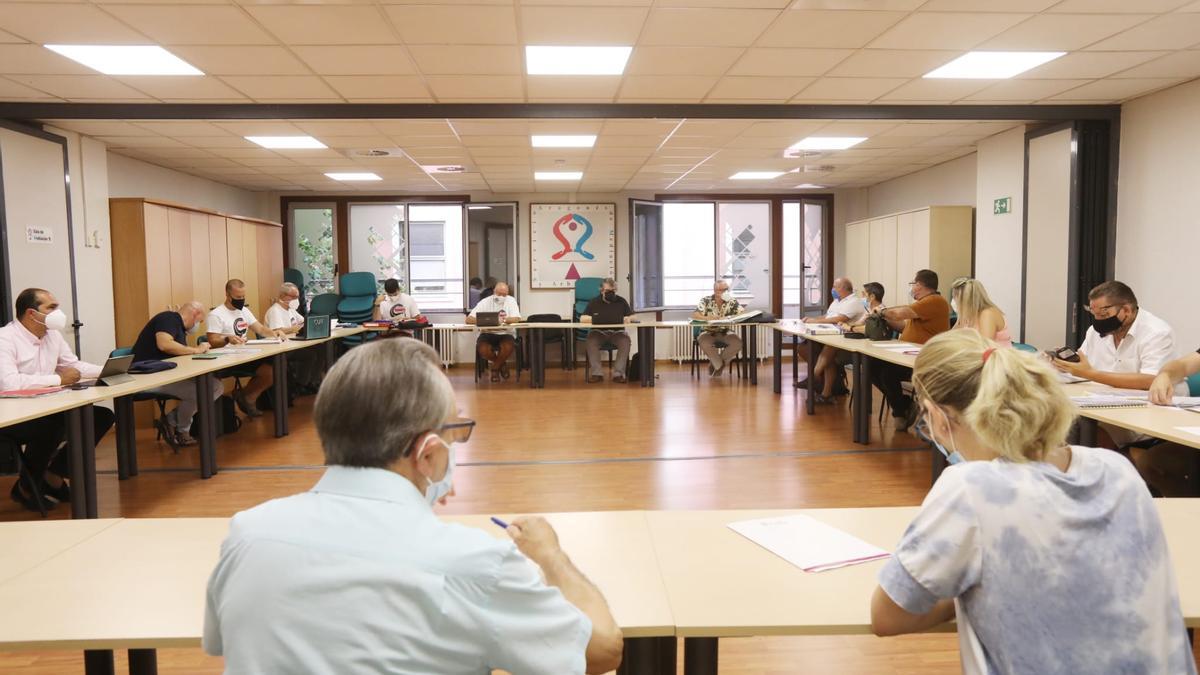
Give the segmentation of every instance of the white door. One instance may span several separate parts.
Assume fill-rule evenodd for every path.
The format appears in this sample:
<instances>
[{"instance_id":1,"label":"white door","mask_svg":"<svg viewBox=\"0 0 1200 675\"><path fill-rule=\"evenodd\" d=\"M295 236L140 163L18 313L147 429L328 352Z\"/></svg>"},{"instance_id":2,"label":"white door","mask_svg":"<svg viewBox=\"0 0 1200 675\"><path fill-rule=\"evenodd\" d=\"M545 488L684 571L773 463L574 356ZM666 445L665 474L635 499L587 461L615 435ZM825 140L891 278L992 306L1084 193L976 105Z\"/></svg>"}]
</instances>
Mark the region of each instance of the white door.
<instances>
[{"instance_id":1,"label":"white door","mask_svg":"<svg viewBox=\"0 0 1200 675\"><path fill-rule=\"evenodd\" d=\"M1064 129L1056 132L1029 139L1027 143L1028 160L1027 185L1027 218L1026 275L1024 287L1024 342L1042 349L1050 349L1068 345L1070 309L1068 305L1070 269L1071 188L1073 129Z\"/></svg>"}]
</instances>

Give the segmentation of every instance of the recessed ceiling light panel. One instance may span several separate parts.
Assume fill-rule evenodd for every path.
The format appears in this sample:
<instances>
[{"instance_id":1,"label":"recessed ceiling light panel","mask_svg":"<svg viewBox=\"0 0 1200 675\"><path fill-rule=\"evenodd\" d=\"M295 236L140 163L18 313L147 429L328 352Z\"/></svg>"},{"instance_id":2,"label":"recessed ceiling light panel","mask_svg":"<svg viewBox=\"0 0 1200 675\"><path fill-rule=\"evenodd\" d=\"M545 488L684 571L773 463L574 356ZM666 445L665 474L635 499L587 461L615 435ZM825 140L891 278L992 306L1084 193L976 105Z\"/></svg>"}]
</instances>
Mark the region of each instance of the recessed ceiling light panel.
<instances>
[{"instance_id":1,"label":"recessed ceiling light panel","mask_svg":"<svg viewBox=\"0 0 1200 675\"><path fill-rule=\"evenodd\" d=\"M994 51L972 51L924 75L923 78L936 79L1008 79L1063 56L1066 52L1016 52Z\"/></svg>"},{"instance_id":2,"label":"recessed ceiling light panel","mask_svg":"<svg viewBox=\"0 0 1200 675\"><path fill-rule=\"evenodd\" d=\"M327 146L318 140L310 136L246 136L245 139L255 143L265 148L272 149L325 149Z\"/></svg>"},{"instance_id":3,"label":"recessed ceiling light panel","mask_svg":"<svg viewBox=\"0 0 1200 675\"><path fill-rule=\"evenodd\" d=\"M383 179L378 175L371 172L326 172L325 176L334 180L350 182L355 181L378 181Z\"/></svg>"},{"instance_id":4,"label":"recessed ceiling light panel","mask_svg":"<svg viewBox=\"0 0 1200 675\"><path fill-rule=\"evenodd\" d=\"M767 180L776 178L786 173L782 171L739 171L728 178L732 180Z\"/></svg>"},{"instance_id":5,"label":"recessed ceiling light panel","mask_svg":"<svg viewBox=\"0 0 1200 675\"><path fill-rule=\"evenodd\" d=\"M545 148L589 148L594 146L596 139L596 135L531 135L531 141L532 147Z\"/></svg>"},{"instance_id":6,"label":"recessed ceiling light panel","mask_svg":"<svg viewBox=\"0 0 1200 675\"><path fill-rule=\"evenodd\" d=\"M528 75L618 75L622 74L632 50L630 46L526 46L526 67Z\"/></svg>"},{"instance_id":7,"label":"recessed ceiling light panel","mask_svg":"<svg viewBox=\"0 0 1200 675\"><path fill-rule=\"evenodd\" d=\"M581 180L583 173L580 171L535 171L534 176L535 180L558 181L572 181Z\"/></svg>"},{"instance_id":8,"label":"recessed ceiling light panel","mask_svg":"<svg viewBox=\"0 0 1200 675\"><path fill-rule=\"evenodd\" d=\"M800 151L821 150L842 150L847 149L865 141L866 137L810 136L789 147L785 152L796 153Z\"/></svg>"},{"instance_id":9,"label":"recessed ceiling light panel","mask_svg":"<svg viewBox=\"0 0 1200 675\"><path fill-rule=\"evenodd\" d=\"M204 76L203 72L158 45L43 45L48 49L104 74L113 75Z\"/></svg>"}]
</instances>

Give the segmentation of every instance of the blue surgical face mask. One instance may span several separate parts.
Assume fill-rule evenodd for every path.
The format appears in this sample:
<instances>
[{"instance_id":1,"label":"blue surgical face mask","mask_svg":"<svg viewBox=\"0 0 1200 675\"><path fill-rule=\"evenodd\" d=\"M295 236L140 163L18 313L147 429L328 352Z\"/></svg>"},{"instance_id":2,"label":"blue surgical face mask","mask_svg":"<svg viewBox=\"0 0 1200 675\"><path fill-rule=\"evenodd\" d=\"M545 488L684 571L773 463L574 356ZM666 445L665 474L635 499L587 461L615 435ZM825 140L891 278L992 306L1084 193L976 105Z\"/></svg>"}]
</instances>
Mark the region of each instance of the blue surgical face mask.
<instances>
[{"instance_id":1,"label":"blue surgical face mask","mask_svg":"<svg viewBox=\"0 0 1200 675\"><path fill-rule=\"evenodd\" d=\"M453 445L447 445L437 434L429 434L418 451L418 457L425 447L433 439L447 447L448 455L446 470L444 476L436 482L426 476L427 485L424 491L424 496L428 504L432 506L449 494L453 486L453 472L456 464L455 451Z\"/></svg>"},{"instance_id":2,"label":"blue surgical face mask","mask_svg":"<svg viewBox=\"0 0 1200 675\"><path fill-rule=\"evenodd\" d=\"M954 465L966 460L957 450L953 436L952 427L950 430L950 436L951 450L949 451L935 438L927 422L928 411L927 409L921 421L916 430L918 435L929 442L941 452L949 464ZM939 410L945 416L945 412Z\"/></svg>"},{"instance_id":3,"label":"blue surgical face mask","mask_svg":"<svg viewBox=\"0 0 1200 675\"><path fill-rule=\"evenodd\" d=\"M868 299L864 298L861 301L863 306L865 310L870 310L870 304Z\"/></svg>"}]
</instances>

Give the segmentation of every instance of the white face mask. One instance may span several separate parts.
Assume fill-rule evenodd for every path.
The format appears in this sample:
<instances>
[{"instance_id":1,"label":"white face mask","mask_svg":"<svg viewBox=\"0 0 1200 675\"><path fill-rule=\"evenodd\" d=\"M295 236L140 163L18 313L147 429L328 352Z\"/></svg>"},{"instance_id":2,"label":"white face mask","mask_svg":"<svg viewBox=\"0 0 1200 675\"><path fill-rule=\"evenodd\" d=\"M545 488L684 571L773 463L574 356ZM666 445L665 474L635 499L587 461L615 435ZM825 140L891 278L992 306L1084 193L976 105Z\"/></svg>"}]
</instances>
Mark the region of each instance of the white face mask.
<instances>
[{"instance_id":1,"label":"white face mask","mask_svg":"<svg viewBox=\"0 0 1200 675\"><path fill-rule=\"evenodd\" d=\"M187 335L194 335L200 332L201 328L201 323L198 318L191 328L187 329Z\"/></svg>"},{"instance_id":2,"label":"white face mask","mask_svg":"<svg viewBox=\"0 0 1200 675\"><path fill-rule=\"evenodd\" d=\"M727 291L722 292L720 297L723 301L728 302L733 301L733 295L729 290L725 290Z\"/></svg>"},{"instance_id":3,"label":"white face mask","mask_svg":"<svg viewBox=\"0 0 1200 675\"><path fill-rule=\"evenodd\" d=\"M291 299L288 303L288 308L293 311L298 310L299 306L299 299Z\"/></svg>"},{"instance_id":4,"label":"white face mask","mask_svg":"<svg viewBox=\"0 0 1200 675\"><path fill-rule=\"evenodd\" d=\"M398 292L394 294L389 294L388 297L394 301L398 300L400 297L400 292Z\"/></svg>"},{"instance_id":5,"label":"white face mask","mask_svg":"<svg viewBox=\"0 0 1200 675\"><path fill-rule=\"evenodd\" d=\"M444 476L436 482L426 476L427 485L424 492L424 496L429 505L432 506L449 494L453 486L453 472L456 464L455 451L453 445L447 445L437 434L429 434L417 452L418 458L430 441L435 439L447 447L448 455L446 470Z\"/></svg>"},{"instance_id":6,"label":"white face mask","mask_svg":"<svg viewBox=\"0 0 1200 675\"><path fill-rule=\"evenodd\" d=\"M49 313L44 314L45 318L42 322L48 330L62 330L66 328L68 323L68 319L61 309L55 309Z\"/></svg>"}]
</instances>

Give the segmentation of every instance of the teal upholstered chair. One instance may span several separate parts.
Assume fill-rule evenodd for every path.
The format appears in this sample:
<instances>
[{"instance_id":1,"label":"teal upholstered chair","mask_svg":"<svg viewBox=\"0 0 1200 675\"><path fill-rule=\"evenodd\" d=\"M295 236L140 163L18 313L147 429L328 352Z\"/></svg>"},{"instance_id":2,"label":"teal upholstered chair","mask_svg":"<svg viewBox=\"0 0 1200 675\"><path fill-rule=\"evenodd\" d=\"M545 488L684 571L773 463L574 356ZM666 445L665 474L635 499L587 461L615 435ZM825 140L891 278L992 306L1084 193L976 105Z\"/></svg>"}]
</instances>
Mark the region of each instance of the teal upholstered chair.
<instances>
[{"instance_id":1,"label":"teal upholstered chair","mask_svg":"<svg viewBox=\"0 0 1200 675\"><path fill-rule=\"evenodd\" d=\"M1189 396L1195 397L1200 396L1200 373L1198 373L1187 377L1186 382L1187 380L1189 391Z\"/></svg>"},{"instance_id":2,"label":"teal upholstered chair","mask_svg":"<svg viewBox=\"0 0 1200 675\"><path fill-rule=\"evenodd\" d=\"M352 323L359 323L371 320L378 288L376 279L373 274L366 272L353 272L341 276L339 281L340 297L337 307L337 315L340 321ZM343 342L353 345L375 337L375 333L365 333L345 338Z\"/></svg>"},{"instance_id":3,"label":"teal upholstered chair","mask_svg":"<svg viewBox=\"0 0 1200 675\"><path fill-rule=\"evenodd\" d=\"M572 321L578 323L591 300L599 297L603 279L598 277L582 277L576 280L573 313ZM585 342L590 331L586 329L578 329L576 333L576 342L582 346ZM607 353L611 363L616 346L609 342L605 342L600 348ZM585 368L585 381L588 375ZM583 349L586 357L586 348Z\"/></svg>"}]
</instances>

